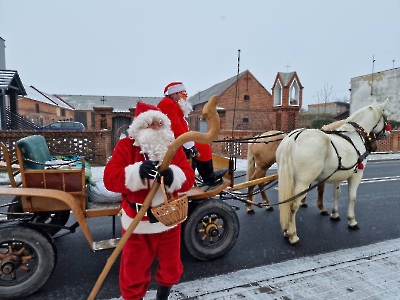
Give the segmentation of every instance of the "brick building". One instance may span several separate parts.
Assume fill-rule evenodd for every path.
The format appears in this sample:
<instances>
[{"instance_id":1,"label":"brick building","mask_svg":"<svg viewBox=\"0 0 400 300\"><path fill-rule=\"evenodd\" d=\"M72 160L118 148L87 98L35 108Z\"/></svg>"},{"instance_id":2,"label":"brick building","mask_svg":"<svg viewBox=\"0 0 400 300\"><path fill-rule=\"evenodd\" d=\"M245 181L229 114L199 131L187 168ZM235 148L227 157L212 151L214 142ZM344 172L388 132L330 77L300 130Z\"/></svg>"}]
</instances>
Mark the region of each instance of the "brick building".
<instances>
[{"instance_id":1,"label":"brick building","mask_svg":"<svg viewBox=\"0 0 400 300\"><path fill-rule=\"evenodd\" d=\"M190 128L197 131L206 132L206 123L201 117L202 110L206 102L214 95L220 96L218 105L221 117L221 130L239 130L253 132L262 132L275 129L285 131L295 129L299 119L299 111L302 104L302 86L297 76L296 72L286 73L278 72L272 88L272 94L254 77L250 71L247 70L239 74L213 86L192 96L187 100L193 105L194 111L190 114L189 119Z\"/></svg>"},{"instance_id":2,"label":"brick building","mask_svg":"<svg viewBox=\"0 0 400 300\"><path fill-rule=\"evenodd\" d=\"M42 92L33 86L28 86L24 85L26 95L19 97L18 102L18 114L25 117L34 123L39 126L44 126L56 121L63 120L74 121L74 108L66 103L62 100L56 96Z\"/></svg>"}]
</instances>

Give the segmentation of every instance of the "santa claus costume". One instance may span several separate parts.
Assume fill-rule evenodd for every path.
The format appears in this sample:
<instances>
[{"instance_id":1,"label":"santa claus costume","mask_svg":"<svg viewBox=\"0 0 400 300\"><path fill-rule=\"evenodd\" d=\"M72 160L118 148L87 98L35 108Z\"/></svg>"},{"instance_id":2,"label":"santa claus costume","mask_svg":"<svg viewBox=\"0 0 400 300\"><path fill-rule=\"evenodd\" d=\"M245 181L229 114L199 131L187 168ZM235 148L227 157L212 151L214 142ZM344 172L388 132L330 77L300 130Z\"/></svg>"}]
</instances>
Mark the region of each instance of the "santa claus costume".
<instances>
[{"instance_id":1,"label":"santa claus costume","mask_svg":"<svg viewBox=\"0 0 400 300\"><path fill-rule=\"evenodd\" d=\"M141 164L148 159L160 164L170 143L175 138L170 128L170 121L157 107L140 102L136 105L135 118L128 130L129 136L120 140L117 144L110 160L107 164L104 171L104 183L106 188L111 191L121 193L121 213L122 233L123 235L139 211L154 180L140 177ZM123 300L140 299L144 297L148 289L151 278L151 266L154 260L158 257L158 265L155 277L156 282L169 293L170 287L178 283L183 270L182 263L180 259L180 225L169 227L159 222L154 223L150 216L146 214L136 228L125 244L122 251L119 282ZM170 185L165 188L176 197L178 192L186 192L194 185L194 172L187 160L182 148L179 148L172 160L168 170L172 175ZM162 192L159 188L150 205L156 206L164 201ZM161 128L157 130L147 128L154 121L158 122Z\"/></svg>"},{"instance_id":2,"label":"santa claus costume","mask_svg":"<svg viewBox=\"0 0 400 300\"><path fill-rule=\"evenodd\" d=\"M193 110L189 102L185 99L174 100L171 96L172 95L179 92L186 91L185 87L182 82L172 82L164 88L164 93L165 97L161 100L157 106L171 121L171 128L176 138L189 131L188 123L186 119L191 111ZM212 152L210 144L202 144L191 141L182 145L186 149L191 149L194 145L201 156L196 157L197 162L194 165L198 170L205 183L211 183L223 177L227 171L227 169L225 169L214 171L212 161Z\"/></svg>"}]
</instances>

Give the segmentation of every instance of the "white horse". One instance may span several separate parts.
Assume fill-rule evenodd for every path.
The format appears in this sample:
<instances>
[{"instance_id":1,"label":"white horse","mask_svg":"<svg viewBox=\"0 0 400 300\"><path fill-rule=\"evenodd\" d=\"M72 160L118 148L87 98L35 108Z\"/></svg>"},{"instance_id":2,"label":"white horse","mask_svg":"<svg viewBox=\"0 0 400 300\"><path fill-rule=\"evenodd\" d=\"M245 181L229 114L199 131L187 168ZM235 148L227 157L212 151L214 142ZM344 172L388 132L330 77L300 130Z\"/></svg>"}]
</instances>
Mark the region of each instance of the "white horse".
<instances>
[{"instance_id":1,"label":"white horse","mask_svg":"<svg viewBox=\"0 0 400 300\"><path fill-rule=\"evenodd\" d=\"M279 203L284 202L279 205L281 226L284 232L284 236L288 238L291 244L297 244L301 242L297 234L295 220L295 216L298 209L302 195L298 195L307 189L313 181L330 183L334 184L333 195L334 202L331 215L331 219L339 219L338 206L338 199L341 193L340 188L340 182L346 180L348 184L349 205L347 214L349 227L354 229L358 228L354 210L357 188L363 176L363 169L366 163L366 157L369 153L367 146L369 132L375 133L380 138L389 133L385 130L390 130L387 126L384 110L388 100L381 104L374 103L357 111L347 119L347 123L337 128L336 134L328 134L316 129L302 129L294 130L285 137L279 146L276 153L277 158L279 185ZM298 196L295 200L287 201L296 195Z\"/></svg>"}]
</instances>

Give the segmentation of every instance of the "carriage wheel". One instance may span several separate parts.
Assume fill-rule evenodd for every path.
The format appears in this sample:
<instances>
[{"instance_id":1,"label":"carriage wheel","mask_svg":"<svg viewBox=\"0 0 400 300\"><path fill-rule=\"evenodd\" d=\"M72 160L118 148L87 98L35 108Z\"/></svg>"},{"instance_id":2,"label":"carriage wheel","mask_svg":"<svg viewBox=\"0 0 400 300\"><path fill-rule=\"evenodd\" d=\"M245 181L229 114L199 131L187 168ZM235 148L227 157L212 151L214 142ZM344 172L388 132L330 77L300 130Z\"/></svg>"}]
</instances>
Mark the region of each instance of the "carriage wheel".
<instances>
[{"instance_id":1,"label":"carriage wheel","mask_svg":"<svg viewBox=\"0 0 400 300\"><path fill-rule=\"evenodd\" d=\"M33 223L38 223L54 225L63 226L69 221L70 211L58 211L56 212L42 212L33 214ZM18 196L14 198L13 202L17 201L19 202L8 207L8 213L22 213L23 211L21 201L21 197ZM43 230L44 230L51 235L54 235L59 232L62 228L58 227L52 227L42 226ZM16 219L20 216L16 215L8 215L7 218L9 220Z\"/></svg>"},{"instance_id":2,"label":"carriage wheel","mask_svg":"<svg viewBox=\"0 0 400 300\"><path fill-rule=\"evenodd\" d=\"M190 214L184 223L182 232L183 236L183 242L191 255L200 260L212 260L223 256L231 250L235 244L238 238L240 226L239 220L234 210L227 204L221 200L211 199L207 199L197 206Z\"/></svg>"},{"instance_id":3,"label":"carriage wheel","mask_svg":"<svg viewBox=\"0 0 400 300\"><path fill-rule=\"evenodd\" d=\"M56 261L56 250L52 243L51 238L33 229L15 224L11 224L7 223L6 226L0 227L0 299L20 299L33 293L39 289L47 280L50 276L54 268Z\"/></svg>"}]
</instances>

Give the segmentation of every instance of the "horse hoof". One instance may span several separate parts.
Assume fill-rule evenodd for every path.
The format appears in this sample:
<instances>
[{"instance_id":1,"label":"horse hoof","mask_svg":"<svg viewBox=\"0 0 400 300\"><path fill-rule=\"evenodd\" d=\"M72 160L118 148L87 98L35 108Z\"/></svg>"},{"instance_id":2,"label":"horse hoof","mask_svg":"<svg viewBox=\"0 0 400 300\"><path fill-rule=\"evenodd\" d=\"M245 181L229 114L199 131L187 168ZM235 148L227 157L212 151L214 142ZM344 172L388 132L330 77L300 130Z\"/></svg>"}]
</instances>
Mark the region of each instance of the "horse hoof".
<instances>
[{"instance_id":1,"label":"horse hoof","mask_svg":"<svg viewBox=\"0 0 400 300\"><path fill-rule=\"evenodd\" d=\"M358 226L360 225L356 224L352 226L348 225L349 229L353 230L357 230L361 228Z\"/></svg>"},{"instance_id":2,"label":"horse hoof","mask_svg":"<svg viewBox=\"0 0 400 300\"><path fill-rule=\"evenodd\" d=\"M302 244L300 240L298 240L295 242L290 244L293 246L301 246Z\"/></svg>"},{"instance_id":3,"label":"horse hoof","mask_svg":"<svg viewBox=\"0 0 400 300\"><path fill-rule=\"evenodd\" d=\"M306 208L308 207L308 204L306 203L304 203L299 206Z\"/></svg>"},{"instance_id":4,"label":"horse hoof","mask_svg":"<svg viewBox=\"0 0 400 300\"><path fill-rule=\"evenodd\" d=\"M338 222L336 221L340 221L340 216L336 217L332 217L332 214L330 218L332 220L330 221Z\"/></svg>"},{"instance_id":5,"label":"horse hoof","mask_svg":"<svg viewBox=\"0 0 400 300\"><path fill-rule=\"evenodd\" d=\"M246 213L251 214L255 214L255 213L254 209L250 209L246 211L248 212Z\"/></svg>"},{"instance_id":6,"label":"horse hoof","mask_svg":"<svg viewBox=\"0 0 400 300\"><path fill-rule=\"evenodd\" d=\"M329 215L328 211L321 211L320 214L325 216L329 216Z\"/></svg>"},{"instance_id":7,"label":"horse hoof","mask_svg":"<svg viewBox=\"0 0 400 300\"><path fill-rule=\"evenodd\" d=\"M267 206L266 209L268 211L274 211L274 208L271 206Z\"/></svg>"}]
</instances>

